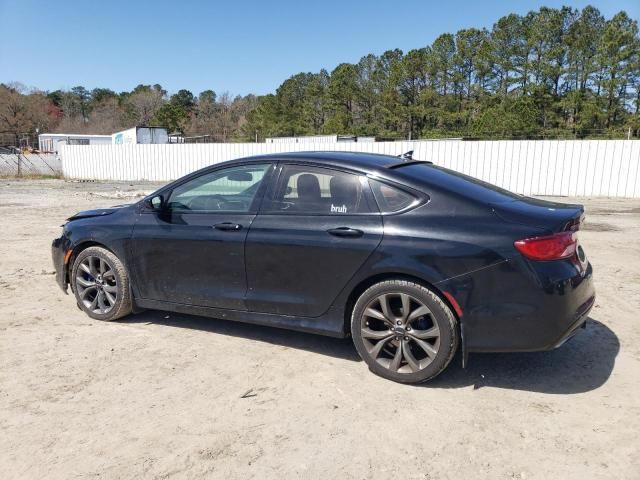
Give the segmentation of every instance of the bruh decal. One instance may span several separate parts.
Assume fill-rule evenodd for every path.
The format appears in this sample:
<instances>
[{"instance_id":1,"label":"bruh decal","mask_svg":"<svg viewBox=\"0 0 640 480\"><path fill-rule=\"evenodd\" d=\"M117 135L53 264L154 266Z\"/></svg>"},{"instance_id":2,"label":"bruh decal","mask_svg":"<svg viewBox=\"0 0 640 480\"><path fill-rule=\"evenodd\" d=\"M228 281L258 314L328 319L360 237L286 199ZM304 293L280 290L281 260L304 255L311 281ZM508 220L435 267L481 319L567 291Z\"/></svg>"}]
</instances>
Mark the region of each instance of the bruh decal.
<instances>
[{"instance_id":1,"label":"bruh decal","mask_svg":"<svg viewBox=\"0 0 640 480\"><path fill-rule=\"evenodd\" d=\"M331 204L331 213L347 213L347 209L346 205L338 206Z\"/></svg>"}]
</instances>

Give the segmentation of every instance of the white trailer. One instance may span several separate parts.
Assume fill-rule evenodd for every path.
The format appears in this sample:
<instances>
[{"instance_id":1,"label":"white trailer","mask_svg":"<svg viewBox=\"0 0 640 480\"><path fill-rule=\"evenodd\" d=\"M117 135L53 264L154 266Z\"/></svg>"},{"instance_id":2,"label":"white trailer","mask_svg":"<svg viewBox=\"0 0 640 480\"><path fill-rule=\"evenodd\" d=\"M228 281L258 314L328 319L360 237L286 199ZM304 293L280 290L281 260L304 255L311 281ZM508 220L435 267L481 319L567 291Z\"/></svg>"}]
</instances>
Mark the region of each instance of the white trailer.
<instances>
[{"instance_id":1,"label":"white trailer","mask_svg":"<svg viewBox=\"0 0 640 480\"><path fill-rule=\"evenodd\" d=\"M317 144L322 143L331 143L337 141L337 135L315 135L311 136L287 137L280 137L266 138L264 142L269 143L280 144L287 143L313 143Z\"/></svg>"},{"instance_id":2,"label":"white trailer","mask_svg":"<svg viewBox=\"0 0 640 480\"><path fill-rule=\"evenodd\" d=\"M167 130L165 127L148 127L138 126L119 132L114 133L111 137L113 144L164 144L169 143L169 138Z\"/></svg>"},{"instance_id":3,"label":"white trailer","mask_svg":"<svg viewBox=\"0 0 640 480\"><path fill-rule=\"evenodd\" d=\"M375 137L363 137L352 135L340 135L335 134L331 135L317 135L293 137L269 137L265 139L265 143L279 144L288 143L302 143L321 144L341 142L375 142Z\"/></svg>"},{"instance_id":4,"label":"white trailer","mask_svg":"<svg viewBox=\"0 0 640 480\"><path fill-rule=\"evenodd\" d=\"M81 134L51 133L43 133L38 136L39 150L41 152L58 152L60 144L69 145L90 145L111 144L112 140L111 135L89 135Z\"/></svg>"}]
</instances>

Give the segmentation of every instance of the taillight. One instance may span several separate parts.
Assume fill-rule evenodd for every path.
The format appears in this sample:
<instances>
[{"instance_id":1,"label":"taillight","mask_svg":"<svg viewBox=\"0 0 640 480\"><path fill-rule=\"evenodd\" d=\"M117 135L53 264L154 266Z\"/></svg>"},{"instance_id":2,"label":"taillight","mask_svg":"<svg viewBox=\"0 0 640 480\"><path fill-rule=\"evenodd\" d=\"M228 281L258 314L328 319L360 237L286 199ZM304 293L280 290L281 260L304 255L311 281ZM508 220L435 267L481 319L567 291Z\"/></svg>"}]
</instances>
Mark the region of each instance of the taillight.
<instances>
[{"instance_id":1,"label":"taillight","mask_svg":"<svg viewBox=\"0 0 640 480\"><path fill-rule=\"evenodd\" d=\"M514 244L515 248L526 257L533 260L545 261L562 259L570 257L575 254L577 246L577 232L565 231L550 236L534 237L516 241Z\"/></svg>"},{"instance_id":2,"label":"taillight","mask_svg":"<svg viewBox=\"0 0 640 480\"><path fill-rule=\"evenodd\" d=\"M575 231L573 232L580 230L582 221L583 220L583 216L581 217L575 218L569 221L565 226L564 231Z\"/></svg>"}]
</instances>

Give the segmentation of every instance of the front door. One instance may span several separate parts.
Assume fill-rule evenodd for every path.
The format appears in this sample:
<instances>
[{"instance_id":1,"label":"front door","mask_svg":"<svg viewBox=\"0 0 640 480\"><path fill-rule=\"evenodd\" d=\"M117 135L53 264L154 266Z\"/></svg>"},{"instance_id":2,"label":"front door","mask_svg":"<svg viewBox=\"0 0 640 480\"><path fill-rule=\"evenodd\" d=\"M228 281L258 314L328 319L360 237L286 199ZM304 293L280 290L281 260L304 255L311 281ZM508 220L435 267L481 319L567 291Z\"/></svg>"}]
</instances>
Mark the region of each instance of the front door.
<instances>
[{"instance_id":1,"label":"front door","mask_svg":"<svg viewBox=\"0 0 640 480\"><path fill-rule=\"evenodd\" d=\"M193 178L165 193L165 202L160 209L143 209L139 215L132 235L132 247L136 294L139 298L183 304L241 310L245 309L244 297L247 289L244 250L247 233L255 217L264 189L265 180L269 175L270 164L249 164L218 169Z\"/></svg>"},{"instance_id":2,"label":"front door","mask_svg":"<svg viewBox=\"0 0 640 480\"><path fill-rule=\"evenodd\" d=\"M317 317L326 312L340 292L380 243L382 236L382 221L374 202L367 180L364 176L343 171L304 165L284 164L280 168L278 181L263 202L263 208L253 222L247 238L246 255L248 289L247 306L250 311L309 317Z\"/></svg>"}]
</instances>

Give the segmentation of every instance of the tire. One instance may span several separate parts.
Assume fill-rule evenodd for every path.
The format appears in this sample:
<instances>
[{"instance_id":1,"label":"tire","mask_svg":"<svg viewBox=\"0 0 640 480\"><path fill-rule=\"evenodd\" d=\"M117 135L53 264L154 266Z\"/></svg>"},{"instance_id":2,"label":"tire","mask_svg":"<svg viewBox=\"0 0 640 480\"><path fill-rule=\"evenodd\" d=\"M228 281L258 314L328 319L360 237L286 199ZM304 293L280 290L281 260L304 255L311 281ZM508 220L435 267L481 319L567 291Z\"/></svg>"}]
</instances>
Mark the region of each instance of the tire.
<instances>
[{"instance_id":1,"label":"tire","mask_svg":"<svg viewBox=\"0 0 640 480\"><path fill-rule=\"evenodd\" d=\"M71 273L71 280L74 292L79 308L92 318L104 321L112 321L123 317L132 312L132 305L128 274L123 264L116 255L102 247L89 247L78 254L74 261Z\"/></svg>"},{"instance_id":2,"label":"tire","mask_svg":"<svg viewBox=\"0 0 640 480\"><path fill-rule=\"evenodd\" d=\"M450 308L432 291L419 283L403 280L387 280L371 286L359 297L354 306L351 318L351 333L357 351L372 372L382 377L396 382L412 384L425 382L437 376L448 366L458 347L459 337L456 318Z\"/></svg>"}]
</instances>

